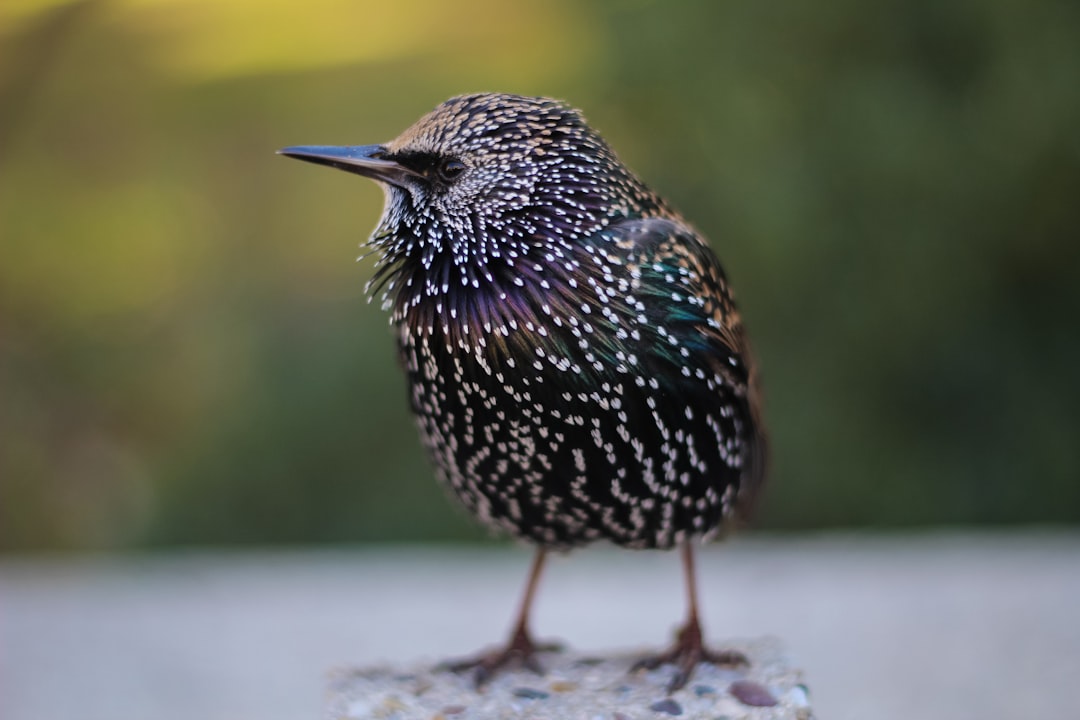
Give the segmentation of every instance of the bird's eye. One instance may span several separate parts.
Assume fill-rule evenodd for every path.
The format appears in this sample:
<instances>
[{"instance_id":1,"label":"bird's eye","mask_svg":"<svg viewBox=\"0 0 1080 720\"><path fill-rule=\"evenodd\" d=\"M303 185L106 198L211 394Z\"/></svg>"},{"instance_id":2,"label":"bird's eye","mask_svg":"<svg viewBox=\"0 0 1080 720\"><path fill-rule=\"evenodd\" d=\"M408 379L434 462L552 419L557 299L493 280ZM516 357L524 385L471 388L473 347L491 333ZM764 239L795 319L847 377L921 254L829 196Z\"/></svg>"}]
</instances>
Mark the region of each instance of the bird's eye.
<instances>
[{"instance_id":1,"label":"bird's eye","mask_svg":"<svg viewBox=\"0 0 1080 720\"><path fill-rule=\"evenodd\" d=\"M465 164L459 160L450 158L444 160L438 165L437 170L439 178L446 182L451 182L457 179L463 173L466 168Z\"/></svg>"}]
</instances>

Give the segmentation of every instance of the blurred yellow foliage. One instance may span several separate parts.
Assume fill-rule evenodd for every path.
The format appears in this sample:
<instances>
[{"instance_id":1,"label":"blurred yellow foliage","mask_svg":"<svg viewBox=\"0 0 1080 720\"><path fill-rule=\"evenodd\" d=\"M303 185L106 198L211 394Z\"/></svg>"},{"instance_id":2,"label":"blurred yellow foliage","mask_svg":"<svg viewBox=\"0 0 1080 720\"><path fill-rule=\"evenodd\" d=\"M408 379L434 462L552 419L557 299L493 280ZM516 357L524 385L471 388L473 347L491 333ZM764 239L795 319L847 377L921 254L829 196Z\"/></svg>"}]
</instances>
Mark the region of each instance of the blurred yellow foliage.
<instances>
[{"instance_id":1,"label":"blurred yellow foliage","mask_svg":"<svg viewBox=\"0 0 1080 720\"><path fill-rule=\"evenodd\" d=\"M7 0L0 5L0 30L7 31L12 29L17 30L26 22L32 20L42 13L66 5L72 4L79 0Z\"/></svg>"},{"instance_id":2,"label":"blurred yellow foliage","mask_svg":"<svg viewBox=\"0 0 1080 720\"><path fill-rule=\"evenodd\" d=\"M126 30L153 35L157 41L154 60L183 80L204 81L236 76L307 70L336 65L384 62L406 58L419 58L465 50L499 54L500 60L491 67L505 69L508 80L557 75L589 48L588 43L573 42L576 23L567 21L571 9L561 3L472 1L466 10L460 3L429 0L394 3L347 0L311 0L302 6L293 0L115 0L101 5L101 12ZM0 6L0 28L19 25L72 0L9 0ZM559 50L545 55L545 63L535 63L535 52L547 45Z\"/></svg>"}]
</instances>

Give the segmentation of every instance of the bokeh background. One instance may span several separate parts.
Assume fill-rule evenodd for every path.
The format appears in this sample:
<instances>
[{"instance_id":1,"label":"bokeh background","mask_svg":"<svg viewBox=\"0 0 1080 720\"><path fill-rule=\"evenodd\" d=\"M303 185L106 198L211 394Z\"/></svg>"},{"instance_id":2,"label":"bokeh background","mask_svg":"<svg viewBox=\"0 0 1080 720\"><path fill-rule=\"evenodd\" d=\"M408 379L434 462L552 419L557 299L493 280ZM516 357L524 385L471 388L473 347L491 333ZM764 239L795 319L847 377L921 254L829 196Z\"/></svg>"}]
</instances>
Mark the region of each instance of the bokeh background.
<instances>
[{"instance_id":1,"label":"bokeh background","mask_svg":"<svg viewBox=\"0 0 1080 720\"><path fill-rule=\"evenodd\" d=\"M483 537L438 489L415 437L385 315L362 295L372 264L353 260L381 210L382 195L371 182L275 157L275 149L290 144L356 144L388 140L447 96L481 90L553 95L580 106L626 161L708 234L732 277L764 367L775 463L759 526L774 529L1078 523L1080 512L1080 5L1050 0L654 2L254 0L5 0L0 5L0 548L7 551L120 549L183 545L462 540Z\"/></svg>"}]
</instances>

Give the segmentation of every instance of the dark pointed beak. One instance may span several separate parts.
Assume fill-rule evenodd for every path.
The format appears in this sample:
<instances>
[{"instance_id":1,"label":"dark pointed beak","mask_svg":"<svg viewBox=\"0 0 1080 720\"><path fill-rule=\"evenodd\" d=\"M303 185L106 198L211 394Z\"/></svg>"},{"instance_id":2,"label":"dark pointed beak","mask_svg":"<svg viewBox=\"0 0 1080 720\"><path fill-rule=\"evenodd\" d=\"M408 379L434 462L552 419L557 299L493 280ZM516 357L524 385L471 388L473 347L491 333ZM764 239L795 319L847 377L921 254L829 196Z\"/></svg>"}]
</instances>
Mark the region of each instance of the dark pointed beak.
<instances>
[{"instance_id":1,"label":"dark pointed beak","mask_svg":"<svg viewBox=\"0 0 1080 720\"><path fill-rule=\"evenodd\" d=\"M391 159L385 148L380 145L368 145L364 146L294 146L281 149L278 154L321 165L325 165L380 181L404 187L410 177L422 177L420 174Z\"/></svg>"}]
</instances>

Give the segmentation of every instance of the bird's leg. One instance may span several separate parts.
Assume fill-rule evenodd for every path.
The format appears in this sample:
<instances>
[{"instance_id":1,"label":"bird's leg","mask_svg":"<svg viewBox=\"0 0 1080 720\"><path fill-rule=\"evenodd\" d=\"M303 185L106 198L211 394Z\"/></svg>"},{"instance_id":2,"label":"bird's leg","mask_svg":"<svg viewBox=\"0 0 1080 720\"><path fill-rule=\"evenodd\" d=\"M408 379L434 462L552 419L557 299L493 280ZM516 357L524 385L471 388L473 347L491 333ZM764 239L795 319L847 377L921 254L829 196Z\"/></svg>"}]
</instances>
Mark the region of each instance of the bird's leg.
<instances>
[{"instance_id":1,"label":"bird's leg","mask_svg":"<svg viewBox=\"0 0 1080 720\"><path fill-rule=\"evenodd\" d=\"M684 626L678 631L675 644L667 651L658 655L645 658L634 665L632 671L655 669L663 664L672 664L676 666L676 672L667 688L669 694L685 686L698 663L705 662L718 665L745 665L750 663L745 655L737 651L711 651L704 646L698 612L693 549L688 539L681 547L688 602L688 617Z\"/></svg>"},{"instance_id":2,"label":"bird's leg","mask_svg":"<svg viewBox=\"0 0 1080 720\"><path fill-rule=\"evenodd\" d=\"M539 644L534 641L529 630L529 620L532 604L546 558L546 550L539 548L534 558L519 612L508 644L501 649L482 654L478 657L450 663L444 666L455 673L475 669L474 681L478 688L483 686L502 670L512 668L523 668L538 674L543 674L543 669L536 658L537 653L561 649L557 644Z\"/></svg>"}]
</instances>

